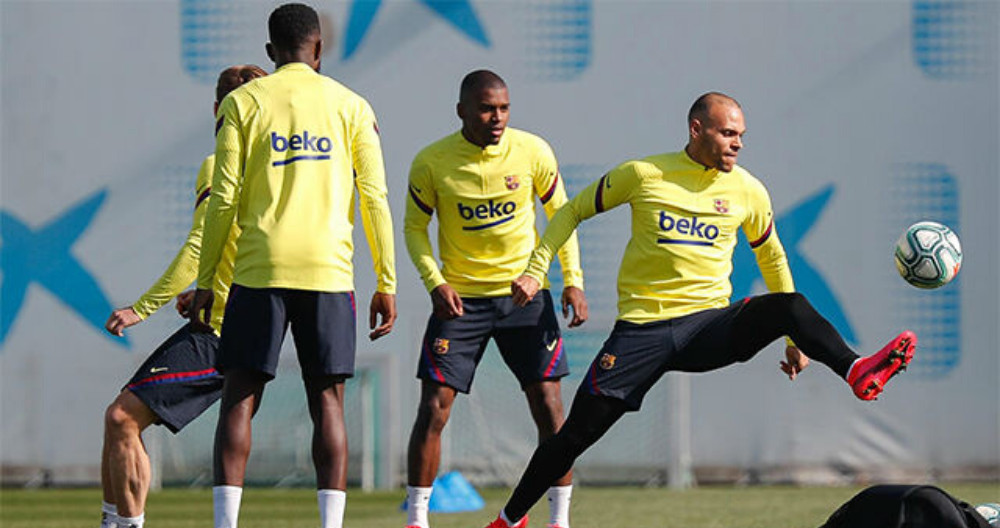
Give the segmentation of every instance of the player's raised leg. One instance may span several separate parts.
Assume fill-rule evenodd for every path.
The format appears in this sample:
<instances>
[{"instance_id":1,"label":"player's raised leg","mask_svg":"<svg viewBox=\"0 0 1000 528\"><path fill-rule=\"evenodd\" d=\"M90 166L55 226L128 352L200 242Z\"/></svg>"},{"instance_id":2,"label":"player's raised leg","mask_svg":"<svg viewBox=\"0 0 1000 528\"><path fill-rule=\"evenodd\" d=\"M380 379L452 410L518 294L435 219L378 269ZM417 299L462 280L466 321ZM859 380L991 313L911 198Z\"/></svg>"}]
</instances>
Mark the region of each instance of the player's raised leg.
<instances>
[{"instance_id":1,"label":"player's raised leg","mask_svg":"<svg viewBox=\"0 0 1000 528\"><path fill-rule=\"evenodd\" d=\"M846 377L856 396L863 400L874 400L883 390L886 384L891 378L905 370L914 355L917 338L913 332L907 330L898 335L880 350L870 356L856 360L852 365Z\"/></svg>"}]
</instances>

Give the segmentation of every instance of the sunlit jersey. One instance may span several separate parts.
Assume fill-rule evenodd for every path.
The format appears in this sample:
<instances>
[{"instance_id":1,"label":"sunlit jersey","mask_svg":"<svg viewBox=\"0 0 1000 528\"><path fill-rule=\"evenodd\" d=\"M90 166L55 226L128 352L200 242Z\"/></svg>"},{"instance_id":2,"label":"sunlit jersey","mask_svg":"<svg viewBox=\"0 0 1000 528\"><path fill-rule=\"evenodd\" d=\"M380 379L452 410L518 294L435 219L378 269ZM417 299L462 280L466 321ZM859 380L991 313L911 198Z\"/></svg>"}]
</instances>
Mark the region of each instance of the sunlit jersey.
<instances>
[{"instance_id":1,"label":"sunlit jersey","mask_svg":"<svg viewBox=\"0 0 1000 528\"><path fill-rule=\"evenodd\" d=\"M352 258L355 187L360 204L361 217L373 257L378 291L393 294L396 286L392 229L382 156L375 115L367 101L330 78L321 75L302 62L280 67L274 74L251 81L230 93L220 105L217 127L216 166L205 229L205 238L198 278L199 288L207 287L219 258L225 234L234 220L242 231L238 243L233 283L262 289L271 287L333 292L354 290Z\"/></svg>"},{"instance_id":2,"label":"sunlit jersey","mask_svg":"<svg viewBox=\"0 0 1000 528\"><path fill-rule=\"evenodd\" d=\"M215 159L213 154L203 161L197 177L192 226L183 245L171 263L158 280L132 305L135 312L140 318L144 319L169 302L195 281L198 270L199 255L202 244L204 223ZM237 227L233 226L225 243L221 258L211 285L215 298L212 310L211 324L217 334L220 330L225 306L232 278L234 257L236 252L236 242L239 232Z\"/></svg>"},{"instance_id":3,"label":"sunlit jersey","mask_svg":"<svg viewBox=\"0 0 1000 528\"><path fill-rule=\"evenodd\" d=\"M498 144L482 148L467 141L459 130L422 149L411 165L404 232L408 250L428 291L446 282L461 296L486 297L510 295L511 281L521 274L539 238L535 228L535 196L539 198L548 217L566 203L567 199L554 154L548 144L538 136L507 127ZM565 243L558 253L562 267L565 286L584 287L576 235L570 230L564 238ZM438 218L438 247L441 265L434 258L427 227L435 212Z\"/></svg>"},{"instance_id":4,"label":"sunlit jersey","mask_svg":"<svg viewBox=\"0 0 1000 528\"><path fill-rule=\"evenodd\" d=\"M538 279L544 276L556 247L586 218L626 203L631 207L631 236L623 256L618 277L618 319L638 323L668 319L707 309L726 306L730 302L732 259L738 229L742 229L750 242L768 289L772 291L795 291L786 256L774 228L771 204L766 188L747 171L737 165L730 173L704 168L682 151L652 156L620 165L578 194L552 218L539 246L533 254L526 274Z\"/></svg>"}]
</instances>

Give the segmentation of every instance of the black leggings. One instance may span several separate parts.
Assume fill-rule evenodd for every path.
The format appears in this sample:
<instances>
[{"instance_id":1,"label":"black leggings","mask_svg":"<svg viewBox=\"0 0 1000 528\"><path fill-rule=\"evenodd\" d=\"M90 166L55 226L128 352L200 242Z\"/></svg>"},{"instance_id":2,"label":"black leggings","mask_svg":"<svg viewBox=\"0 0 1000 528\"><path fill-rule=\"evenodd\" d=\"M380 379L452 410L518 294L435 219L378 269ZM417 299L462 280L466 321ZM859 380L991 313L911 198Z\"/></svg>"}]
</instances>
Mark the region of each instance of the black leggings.
<instances>
[{"instance_id":1,"label":"black leggings","mask_svg":"<svg viewBox=\"0 0 1000 528\"><path fill-rule=\"evenodd\" d=\"M857 356L846 344L830 323L815 310L805 297L798 293L772 293L749 298L733 320L731 345L738 361L748 360L770 343L783 336L789 336L807 356L826 365L843 378ZM514 522L523 517L553 483L572 468L574 461L588 448L599 440L628 409L627 403L618 399L578 392L574 400L568 417L559 432L541 444L536 450L504 510L507 519Z\"/></svg>"}]
</instances>

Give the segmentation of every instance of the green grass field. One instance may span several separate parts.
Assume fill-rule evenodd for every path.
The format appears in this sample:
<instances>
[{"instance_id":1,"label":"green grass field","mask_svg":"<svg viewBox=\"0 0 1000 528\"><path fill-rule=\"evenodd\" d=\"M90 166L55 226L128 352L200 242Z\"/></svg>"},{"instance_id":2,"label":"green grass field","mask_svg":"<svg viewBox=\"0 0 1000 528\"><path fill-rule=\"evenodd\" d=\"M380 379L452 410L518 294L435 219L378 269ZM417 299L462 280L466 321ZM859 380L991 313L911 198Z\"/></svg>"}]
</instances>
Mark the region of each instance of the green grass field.
<instances>
[{"instance_id":1,"label":"green grass field","mask_svg":"<svg viewBox=\"0 0 1000 528\"><path fill-rule=\"evenodd\" d=\"M662 488L602 487L576 486L571 517L575 528L816 528L840 505L862 488L858 487L706 487L683 491L670 491ZM40 490L3 489L0 493L0 526L7 528L84 528L98 526L100 493L98 489ZM314 490L300 489L249 488L244 492L240 528L306 528L319 526ZM169 489L151 494L146 513L148 528L204 528L212 525L212 503L210 489ZM350 489L344 528L402 528L406 517L398 508L404 496L404 491L367 493ZM433 528L481 528L491 520L507 496L507 489L480 490L487 501L486 509L477 512L458 514L431 514ZM944 484L940 486L957 497L974 504L1000 501L1000 483L982 484ZM542 528L547 520L547 506L541 503L532 512L531 527Z\"/></svg>"}]
</instances>

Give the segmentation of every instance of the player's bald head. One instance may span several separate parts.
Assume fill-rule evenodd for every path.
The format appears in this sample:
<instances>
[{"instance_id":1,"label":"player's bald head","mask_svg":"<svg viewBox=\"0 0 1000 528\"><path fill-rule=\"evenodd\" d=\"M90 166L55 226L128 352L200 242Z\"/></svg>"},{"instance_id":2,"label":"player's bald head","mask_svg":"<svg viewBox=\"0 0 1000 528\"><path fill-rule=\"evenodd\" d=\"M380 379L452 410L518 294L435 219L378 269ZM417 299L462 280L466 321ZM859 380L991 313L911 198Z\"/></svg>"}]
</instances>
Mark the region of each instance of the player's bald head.
<instances>
[{"instance_id":1,"label":"player's bald head","mask_svg":"<svg viewBox=\"0 0 1000 528\"><path fill-rule=\"evenodd\" d=\"M741 109L741 105L733 98L725 94L718 92L709 92L698 97L691 107L688 114L688 121L689 125L695 120L705 123L709 119L712 109L719 105L732 106Z\"/></svg>"},{"instance_id":2,"label":"player's bald head","mask_svg":"<svg viewBox=\"0 0 1000 528\"><path fill-rule=\"evenodd\" d=\"M219 76L216 87L216 102L221 102L229 92L254 79L261 77L266 76L267 72L257 65L249 64L244 64L230 67L222 71Z\"/></svg>"},{"instance_id":3,"label":"player's bald head","mask_svg":"<svg viewBox=\"0 0 1000 528\"><path fill-rule=\"evenodd\" d=\"M493 72L488 70L477 70L468 74L463 78L460 89L460 97L459 102L467 102L476 97L484 90L491 89L506 89L507 86L505 82L500 76Z\"/></svg>"}]
</instances>

